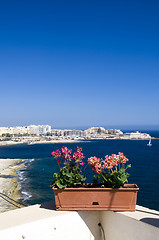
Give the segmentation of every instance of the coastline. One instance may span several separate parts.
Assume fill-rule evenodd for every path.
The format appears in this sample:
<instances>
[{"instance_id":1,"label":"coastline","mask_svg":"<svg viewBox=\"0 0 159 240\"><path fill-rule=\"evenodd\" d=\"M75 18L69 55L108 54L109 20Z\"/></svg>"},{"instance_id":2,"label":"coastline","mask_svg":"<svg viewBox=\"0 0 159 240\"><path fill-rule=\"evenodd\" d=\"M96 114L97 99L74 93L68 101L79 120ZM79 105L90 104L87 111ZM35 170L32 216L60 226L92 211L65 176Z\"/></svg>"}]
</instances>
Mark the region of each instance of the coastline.
<instances>
[{"instance_id":1,"label":"coastline","mask_svg":"<svg viewBox=\"0 0 159 240\"><path fill-rule=\"evenodd\" d=\"M47 140L35 141L33 140L32 142L28 141L15 142L13 141L0 141L0 146L7 146L14 145L25 144L29 145L40 144L48 144L65 143L74 143L85 142L93 140L143 140L147 141L150 139L148 138L135 138L119 137L109 137L105 138L99 137L98 138L82 139L77 140L71 139L67 140L69 139L52 140ZM152 141L154 139L159 139L159 138L155 137L151 137Z\"/></svg>"},{"instance_id":2,"label":"coastline","mask_svg":"<svg viewBox=\"0 0 159 240\"><path fill-rule=\"evenodd\" d=\"M146 132L140 131L125 130L125 131L118 129L106 129L103 127L91 127L87 129L78 130L76 129L52 129L52 127L48 125L30 125L28 126L5 127L0 127L0 146L6 146L24 144L31 145L36 144L40 144L73 143L84 142L94 140L147 140L151 141L151 139L159 139L159 133L153 136L153 132L150 130L146 130Z\"/></svg>"},{"instance_id":3,"label":"coastline","mask_svg":"<svg viewBox=\"0 0 159 240\"><path fill-rule=\"evenodd\" d=\"M22 144L23 142L7 141L0 141L0 146L4 146L13 145Z\"/></svg>"},{"instance_id":4,"label":"coastline","mask_svg":"<svg viewBox=\"0 0 159 240\"><path fill-rule=\"evenodd\" d=\"M0 212L3 212L11 210L18 208L17 207L9 203L8 198L4 197L7 196L15 201L21 201L17 200L21 198L21 194L19 190L20 188L20 186L18 176L18 172L17 174L18 169L20 169L24 167L24 166L23 162L21 165L20 162L24 159L0 159L0 201Z\"/></svg>"}]
</instances>

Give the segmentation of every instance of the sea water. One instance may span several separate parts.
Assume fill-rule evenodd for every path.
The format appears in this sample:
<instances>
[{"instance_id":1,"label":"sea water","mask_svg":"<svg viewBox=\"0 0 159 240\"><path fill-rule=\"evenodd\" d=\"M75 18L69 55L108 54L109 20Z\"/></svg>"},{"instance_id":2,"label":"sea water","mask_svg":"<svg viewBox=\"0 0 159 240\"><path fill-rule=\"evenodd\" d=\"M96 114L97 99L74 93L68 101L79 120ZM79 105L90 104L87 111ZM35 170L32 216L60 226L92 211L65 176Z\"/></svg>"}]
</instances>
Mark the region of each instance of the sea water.
<instances>
[{"instance_id":1,"label":"sea water","mask_svg":"<svg viewBox=\"0 0 159 240\"><path fill-rule=\"evenodd\" d=\"M129 160L132 167L128 169L130 174L129 183L136 183L140 189L138 193L137 204L153 209L159 210L159 139L152 139L152 147L147 146L148 140L117 140L113 139L111 140L94 140L75 143L45 144L39 144L31 145L23 144L19 145L1 146L0 149L0 158L23 158L24 168L18 171L19 177L19 181L21 184L20 190L22 194L25 204L33 204L45 202L53 199L53 192L50 186L50 183L54 172L58 171L58 166L55 159L51 156L51 152L62 147L63 145L75 151L77 146L82 147L86 162L89 157L94 156L100 157L100 158L113 153L117 154L119 151L124 153ZM88 183L92 180L94 173L89 166L84 165L84 173L87 177ZM155 137L159 137L159 131L149 133Z\"/></svg>"}]
</instances>

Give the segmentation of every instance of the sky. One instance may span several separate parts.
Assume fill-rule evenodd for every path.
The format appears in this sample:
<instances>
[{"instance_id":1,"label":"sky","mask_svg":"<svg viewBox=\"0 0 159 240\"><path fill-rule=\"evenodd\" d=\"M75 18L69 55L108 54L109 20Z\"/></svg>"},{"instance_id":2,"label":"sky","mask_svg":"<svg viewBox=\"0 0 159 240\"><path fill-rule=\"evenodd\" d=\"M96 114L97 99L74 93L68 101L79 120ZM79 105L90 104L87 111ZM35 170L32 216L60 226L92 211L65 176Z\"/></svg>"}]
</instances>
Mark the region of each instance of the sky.
<instances>
[{"instance_id":1,"label":"sky","mask_svg":"<svg viewBox=\"0 0 159 240\"><path fill-rule=\"evenodd\" d=\"M33 124L48 124L55 128L80 128L92 126L119 127L139 126L142 128L159 129L159 13L159 1L135 0L131 1L123 0L95 0L88 1L52 0L39 1L31 0L16 1L0 0L0 126L21 126Z\"/></svg>"}]
</instances>

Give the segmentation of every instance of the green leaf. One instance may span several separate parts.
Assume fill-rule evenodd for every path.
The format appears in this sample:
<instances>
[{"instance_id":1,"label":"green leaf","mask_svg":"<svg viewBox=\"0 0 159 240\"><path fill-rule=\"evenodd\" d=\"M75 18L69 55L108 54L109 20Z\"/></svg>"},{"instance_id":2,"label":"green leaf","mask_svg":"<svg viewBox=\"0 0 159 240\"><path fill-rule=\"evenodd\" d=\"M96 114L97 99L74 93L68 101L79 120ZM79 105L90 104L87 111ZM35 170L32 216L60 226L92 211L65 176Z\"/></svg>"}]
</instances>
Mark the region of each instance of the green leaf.
<instances>
[{"instance_id":1,"label":"green leaf","mask_svg":"<svg viewBox=\"0 0 159 240\"><path fill-rule=\"evenodd\" d=\"M60 188L65 188L66 186L61 184L60 182L57 182L57 186Z\"/></svg>"}]
</instances>

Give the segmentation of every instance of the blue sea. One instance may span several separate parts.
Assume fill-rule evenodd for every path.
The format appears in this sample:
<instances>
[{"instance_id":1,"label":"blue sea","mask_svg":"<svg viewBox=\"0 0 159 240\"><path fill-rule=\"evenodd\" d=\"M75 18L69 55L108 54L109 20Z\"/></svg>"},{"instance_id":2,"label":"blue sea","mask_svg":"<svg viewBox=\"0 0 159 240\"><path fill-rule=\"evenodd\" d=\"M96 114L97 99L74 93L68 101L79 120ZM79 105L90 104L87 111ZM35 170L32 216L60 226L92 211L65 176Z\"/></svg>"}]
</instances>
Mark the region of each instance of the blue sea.
<instances>
[{"instance_id":1,"label":"blue sea","mask_svg":"<svg viewBox=\"0 0 159 240\"><path fill-rule=\"evenodd\" d=\"M53 199L53 192L50 186L50 181L51 183L53 173L59 169L55 159L50 155L52 151L62 147L64 145L73 150L74 151L77 146L82 147L85 157L85 161L92 156L103 157L108 154L123 152L129 160L131 167L129 170L130 175L129 179L129 183L136 183L140 189L138 193L137 204L159 211L159 139L152 139L152 147L147 147L148 140L115 140L93 140L76 143L58 144L41 144L29 145L25 144L5 146L0 146L0 158L22 158L24 163L25 167L18 172L19 177L19 181L21 184L21 190L25 204L31 205L33 204L45 202ZM92 180L94 173L88 165L84 172L87 177L88 182ZM145 131L153 137L159 137L159 131L150 131L152 132Z\"/></svg>"}]
</instances>

